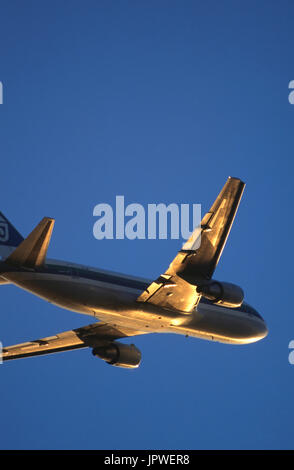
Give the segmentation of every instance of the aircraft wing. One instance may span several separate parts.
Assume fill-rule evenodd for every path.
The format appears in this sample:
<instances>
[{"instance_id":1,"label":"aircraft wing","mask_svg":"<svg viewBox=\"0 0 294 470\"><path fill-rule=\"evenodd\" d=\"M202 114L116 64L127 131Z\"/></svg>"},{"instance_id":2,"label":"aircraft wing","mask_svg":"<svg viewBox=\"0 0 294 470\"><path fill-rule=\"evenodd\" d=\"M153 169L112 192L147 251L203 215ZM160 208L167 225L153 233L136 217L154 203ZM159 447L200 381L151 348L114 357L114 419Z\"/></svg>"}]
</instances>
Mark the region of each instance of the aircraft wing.
<instances>
[{"instance_id":1,"label":"aircraft wing","mask_svg":"<svg viewBox=\"0 0 294 470\"><path fill-rule=\"evenodd\" d=\"M211 278L220 258L228 236L242 196L245 185L240 179L229 177L223 188L208 213L206 213L201 222L201 226L196 228L190 238L183 246L166 271L143 292L137 299L138 302L148 302L166 308L187 313L191 313L197 305L202 295L196 292L196 286Z\"/></svg>"},{"instance_id":2,"label":"aircraft wing","mask_svg":"<svg viewBox=\"0 0 294 470\"><path fill-rule=\"evenodd\" d=\"M142 334L145 332L136 331L128 328L120 327L114 327L108 324L102 323L96 323L80 328L60 333L54 336L49 337L2 348L2 357L3 361L41 355L49 354L83 348L90 347L96 347L120 338Z\"/></svg>"}]
</instances>

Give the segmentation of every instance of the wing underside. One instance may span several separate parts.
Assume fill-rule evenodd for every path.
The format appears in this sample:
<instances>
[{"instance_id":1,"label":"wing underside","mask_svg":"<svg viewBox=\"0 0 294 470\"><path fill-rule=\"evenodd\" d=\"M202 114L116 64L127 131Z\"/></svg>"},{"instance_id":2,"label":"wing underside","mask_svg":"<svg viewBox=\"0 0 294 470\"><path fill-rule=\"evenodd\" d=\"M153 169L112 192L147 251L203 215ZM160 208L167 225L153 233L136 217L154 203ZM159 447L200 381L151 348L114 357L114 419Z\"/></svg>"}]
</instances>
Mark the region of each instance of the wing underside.
<instances>
[{"instance_id":1,"label":"wing underside","mask_svg":"<svg viewBox=\"0 0 294 470\"><path fill-rule=\"evenodd\" d=\"M119 328L103 323L95 323L87 326L57 334L57 335L44 338L7 347L3 347L2 352L2 357L3 361L55 353L90 347L91 348L106 344L120 338L121 338L143 334L145 333L127 328Z\"/></svg>"},{"instance_id":2,"label":"wing underside","mask_svg":"<svg viewBox=\"0 0 294 470\"><path fill-rule=\"evenodd\" d=\"M202 295L196 292L196 286L211 278L219 260L228 236L242 196L245 185L240 179L229 177L226 183L208 213L206 213L201 222L201 226L196 228L190 238L184 245L172 262L167 270L157 280L153 281L143 293L137 299L138 302L146 302L166 308L187 313L191 313L197 305Z\"/></svg>"}]
</instances>

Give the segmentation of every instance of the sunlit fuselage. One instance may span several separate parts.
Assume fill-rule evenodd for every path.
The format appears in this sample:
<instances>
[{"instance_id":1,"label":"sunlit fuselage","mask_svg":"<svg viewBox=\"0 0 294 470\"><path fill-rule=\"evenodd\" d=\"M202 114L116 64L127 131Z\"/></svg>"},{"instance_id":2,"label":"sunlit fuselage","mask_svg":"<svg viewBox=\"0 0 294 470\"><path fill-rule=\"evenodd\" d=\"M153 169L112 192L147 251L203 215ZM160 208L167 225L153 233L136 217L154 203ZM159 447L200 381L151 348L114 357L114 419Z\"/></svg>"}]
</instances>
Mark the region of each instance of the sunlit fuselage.
<instances>
[{"instance_id":1,"label":"sunlit fuselage","mask_svg":"<svg viewBox=\"0 0 294 470\"><path fill-rule=\"evenodd\" d=\"M50 260L41 268L34 269L9 267L1 262L1 272L4 279L60 307L79 313L93 316L100 320L114 325L128 327L140 332L174 333L226 343L237 344L250 343L264 338L267 334L267 328L263 319L254 309L244 302L240 308L226 308L212 303L202 298L197 308L190 314L164 309L149 303L136 302L138 295L147 288L151 281L146 279L132 277L120 274L55 260Z\"/></svg>"}]
</instances>

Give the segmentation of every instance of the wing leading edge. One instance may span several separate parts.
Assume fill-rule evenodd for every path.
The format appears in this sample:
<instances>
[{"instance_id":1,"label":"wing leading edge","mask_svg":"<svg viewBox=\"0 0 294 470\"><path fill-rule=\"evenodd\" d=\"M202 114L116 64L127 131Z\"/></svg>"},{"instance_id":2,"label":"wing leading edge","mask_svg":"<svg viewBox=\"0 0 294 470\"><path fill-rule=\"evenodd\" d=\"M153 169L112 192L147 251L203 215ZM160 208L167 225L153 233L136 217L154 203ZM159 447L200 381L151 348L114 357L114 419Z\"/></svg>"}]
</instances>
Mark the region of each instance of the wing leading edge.
<instances>
[{"instance_id":1,"label":"wing leading edge","mask_svg":"<svg viewBox=\"0 0 294 470\"><path fill-rule=\"evenodd\" d=\"M54 336L44 338L7 347L3 347L2 352L2 360L5 361L15 359L44 355L89 347L94 348L121 338L143 334L145 333L127 328L119 328L103 323L96 323L80 328L60 333Z\"/></svg>"},{"instance_id":2,"label":"wing leading edge","mask_svg":"<svg viewBox=\"0 0 294 470\"><path fill-rule=\"evenodd\" d=\"M245 184L238 178L229 177L223 188L208 213L206 213L201 222L201 226L196 228L190 238L184 245L172 262L167 270L144 291L137 299L138 302L148 302L163 307L187 313L191 313L198 303L202 295L196 292L197 285L211 278L218 263L230 231L244 190Z\"/></svg>"}]
</instances>

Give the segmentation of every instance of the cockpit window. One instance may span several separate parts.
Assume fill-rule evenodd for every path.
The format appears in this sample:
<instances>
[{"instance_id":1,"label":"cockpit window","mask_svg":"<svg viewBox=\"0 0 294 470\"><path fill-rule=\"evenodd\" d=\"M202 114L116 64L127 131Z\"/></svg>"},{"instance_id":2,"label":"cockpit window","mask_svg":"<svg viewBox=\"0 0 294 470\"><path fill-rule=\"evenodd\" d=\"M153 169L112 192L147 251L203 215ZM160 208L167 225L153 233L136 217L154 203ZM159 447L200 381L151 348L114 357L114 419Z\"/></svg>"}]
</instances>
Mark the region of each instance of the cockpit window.
<instances>
[{"instance_id":1,"label":"cockpit window","mask_svg":"<svg viewBox=\"0 0 294 470\"><path fill-rule=\"evenodd\" d=\"M232 308L232 310L235 310L247 313L255 316L263 320L261 316L252 306L245 302L243 302L241 306L236 308ZM200 302L203 303L212 305L213 303L213 302L203 297L202 297Z\"/></svg>"},{"instance_id":2,"label":"cockpit window","mask_svg":"<svg viewBox=\"0 0 294 470\"><path fill-rule=\"evenodd\" d=\"M250 305L245 302L244 301L240 308L239 309L244 312L256 316L261 319L262 319L261 315Z\"/></svg>"}]
</instances>

